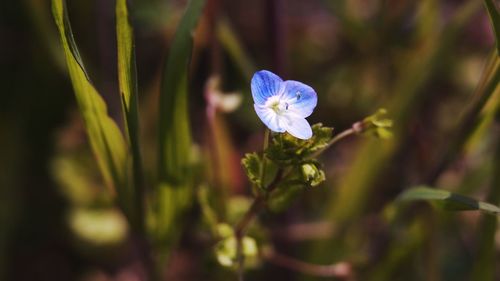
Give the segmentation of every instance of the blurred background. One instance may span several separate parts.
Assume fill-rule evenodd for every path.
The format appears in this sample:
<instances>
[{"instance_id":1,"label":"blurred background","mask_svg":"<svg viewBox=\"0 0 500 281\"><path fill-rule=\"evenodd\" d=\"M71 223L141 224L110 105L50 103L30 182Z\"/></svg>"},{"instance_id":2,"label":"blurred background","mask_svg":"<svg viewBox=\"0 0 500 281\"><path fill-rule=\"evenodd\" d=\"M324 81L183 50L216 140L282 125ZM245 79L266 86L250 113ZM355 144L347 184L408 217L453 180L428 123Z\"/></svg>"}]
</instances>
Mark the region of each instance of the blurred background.
<instances>
[{"instance_id":1,"label":"blurred background","mask_svg":"<svg viewBox=\"0 0 500 281\"><path fill-rule=\"evenodd\" d=\"M493 231L497 238L489 255L484 254L481 222L484 216L477 212L448 213L423 204L402 210L394 204L395 198L406 188L423 183L484 200L498 183L499 122L494 120L500 96L496 92L474 117L473 128L464 136L456 133L465 126L462 118L479 99L474 94L495 44L491 26L482 1L442 0L267 0L246 1L208 0L194 36L194 48L190 66L189 99L192 132L206 186L219 190L228 217L243 212L252 193L239 161L245 153L261 149L264 127L253 111L249 80L256 70L270 69L284 78L301 81L313 87L318 94L319 103L309 121L332 127L339 133L383 106L394 121L393 138L384 141L358 135L347 139L322 155L327 181L305 192L284 212L262 214L259 245L271 245L276 252L312 264L333 264L338 276L327 278L304 272L303 264L284 265L275 259L263 257L245 274L248 280L500 280L499 262L500 233ZM145 272L127 222L119 210L113 205L112 194L104 187L88 144L48 0L25 0L0 2L0 280L144 280ZM147 181L154 177L157 108L162 66L187 1L159 0L131 1L130 10L136 41L142 147ZM122 126L117 75L114 1L67 1L75 39L94 84L107 103L110 115ZM168 280L237 280L233 270L219 266L207 238L197 202L184 218L180 237L166 267ZM449 147L458 144L453 157L442 156ZM483 277L479 268L488 264L491 275Z\"/></svg>"}]
</instances>

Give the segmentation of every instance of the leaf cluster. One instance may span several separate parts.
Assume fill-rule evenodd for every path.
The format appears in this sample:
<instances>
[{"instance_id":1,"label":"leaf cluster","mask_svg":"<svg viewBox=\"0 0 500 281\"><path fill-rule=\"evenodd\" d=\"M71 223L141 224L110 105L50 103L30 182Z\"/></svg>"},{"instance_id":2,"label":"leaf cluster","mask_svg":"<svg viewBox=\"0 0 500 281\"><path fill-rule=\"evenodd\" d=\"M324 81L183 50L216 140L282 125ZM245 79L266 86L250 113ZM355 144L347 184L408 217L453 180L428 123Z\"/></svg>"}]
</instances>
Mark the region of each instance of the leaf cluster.
<instances>
[{"instance_id":1,"label":"leaf cluster","mask_svg":"<svg viewBox=\"0 0 500 281\"><path fill-rule=\"evenodd\" d=\"M312 126L313 136L307 140L298 139L286 133L274 135L270 144L265 153L266 157L281 167L293 166L302 163L312 156L316 152L326 147L332 139L333 128L323 126L320 122Z\"/></svg>"},{"instance_id":2,"label":"leaf cluster","mask_svg":"<svg viewBox=\"0 0 500 281\"><path fill-rule=\"evenodd\" d=\"M382 108L375 113L363 119L363 121L354 124L354 129L359 133L376 137L382 139L388 139L392 137L391 129L393 125L393 121L387 117L387 111Z\"/></svg>"},{"instance_id":3,"label":"leaf cluster","mask_svg":"<svg viewBox=\"0 0 500 281\"><path fill-rule=\"evenodd\" d=\"M256 153L252 153L246 154L242 160L242 164L249 180L256 187L258 191L268 196L268 205L271 210L280 211L284 209L303 191L309 187L316 186L325 181L325 174L319 162L314 157L315 152L327 147L332 139L332 128L326 127L319 123L312 126L313 133L313 137L307 140L300 140L288 134L273 134L269 145L261 157ZM270 187L270 183L278 176L280 170L283 176L278 183L274 187Z\"/></svg>"}]
</instances>

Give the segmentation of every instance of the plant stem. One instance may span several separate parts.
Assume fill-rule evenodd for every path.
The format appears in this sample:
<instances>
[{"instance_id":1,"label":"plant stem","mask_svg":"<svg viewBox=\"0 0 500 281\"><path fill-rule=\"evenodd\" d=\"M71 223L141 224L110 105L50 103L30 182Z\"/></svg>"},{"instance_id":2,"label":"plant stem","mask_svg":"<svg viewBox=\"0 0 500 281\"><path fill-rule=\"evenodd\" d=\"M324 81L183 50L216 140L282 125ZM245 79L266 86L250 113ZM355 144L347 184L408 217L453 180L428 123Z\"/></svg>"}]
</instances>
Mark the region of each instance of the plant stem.
<instances>
[{"instance_id":1,"label":"plant stem","mask_svg":"<svg viewBox=\"0 0 500 281\"><path fill-rule=\"evenodd\" d=\"M358 130L354 128L350 128L340 133L333 138L332 139L325 148L325 149L328 148L339 141L351 135L358 133ZM355 124L357 124L356 122Z\"/></svg>"},{"instance_id":2,"label":"plant stem","mask_svg":"<svg viewBox=\"0 0 500 281\"><path fill-rule=\"evenodd\" d=\"M334 144L347 137L357 134L361 132L361 122L357 122L352 125L352 127L338 134L330 140L330 142L323 148L314 153L311 157L312 158L313 158L317 157L327 149L334 145Z\"/></svg>"},{"instance_id":3,"label":"plant stem","mask_svg":"<svg viewBox=\"0 0 500 281\"><path fill-rule=\"evenodd\" d=\"M238 223L235 228L235 234L237 242L237 249L236 254L238 266L238 277L239 281L243 281L243 276L244 256L242 252L242 239L245 233L246 228L257 214L264 208L266 201L266 196L259 194L254 200L254 201L249 209ZM260 172L260 181L262 186L264 185L265 177L265 171L267 163L265 152L269 144L270 129L266 128L264 135L262 157L262 166Z\"/></svg>"},{"instance_id":4,"label":"plant stem","mask_svg":"<svg viewBox=\"0 0 500 281\"><path fill-rule=\"evenodd\" d=\"M265 208L269 194L271 193L288 174L284 170L280 168L272 182L264 189L266 193L257 195L249 209L235 226L234 231L237 242L237 251L238 273L239 280L243 281L243 270L244 260L241 243L244 236L249 225L258 214ZM312 157L315 157L334 144L351 135L359 133L361 130L361 123L356 121L351 128L344 131L332 138L332 140L323 149L316 152ZM263 153L262 157L263 161L260 177L261 179L261 183L264 183L265 178L266 158L264 153L268 146L269 142L269 129L266 129L263 147Z\"/></svg>"},{"instance_id":5,"label":"plant stem","mask_svg":"<svg viewBox=\"0 0 500 281\"><path fill-rule=\"evenodd\" d=\"M265 154L266 149L268 148L269 142L270 131L267 127L265 130L263 143L262 160L262 166L260 172L260 182L263 187L265 183L265 172L267 164L267 160Z\"/></svg>"},{"instance_id":6,"label":"plant stem","mask_svg":"<svg viewBox=\"0 0 500 281\"><path fill-rule=\"evenodd\" d=\"M335 277L344 279L348 279L352 274L351 267L349 263L343 262L338 263L329 265L320 265L308 263L300 260L277 253L273 251L264 251L262 257L269 262L282 267L295 271L314 276L323 277Z\"/></svg>"},{"instance_id":7,"label":"plant stem","mask_svg":"<svg viewBox=\"0 0 500 281\"><path fill-rule=\"evenodd\" d=\"M242 218L237 224L234 231L237 242L237 251L238 273L239 280L243 281L243 275L244 257L242 251L242 240L249 225L253 220L265 207L267 202L267 198L271 191L275 189L279 184L283 178L284 173L282 169L279 169L274 179L266 189L266 195L259 194L254 200L251 206Z\"/></svg>"},{"instance_id":8,"label":"plant stem","mask_svg":"<svg viewBox=\"0 0 500 281\"><path fill-rule=\"evenodd\" d=\"M274 179L268 186L265 190L266 190L266 195L258 195L254 200L250 208L249 209L238 223L235 228L235 234L237 239L240 240L244 235L248 226L256 215L266 206L267 200L268 195L276 188L284 177L284 171L281 169L279 169Z\"/></svg>"},{"instance_id":9,"label":"plant stem","mask_svg":"<svg viewBox=\"0 0 500 281\"><path fill-rule=\"evenodd\" d=\"M247 226L252 220L255 215L265 206L265 200L267 196L259 194L254 200L254 201L249 209L238 223L235 228L235 234L238 240L244 236L244 232ZM264 136L263 147L262 160L263 158L262 168L260 172L260 180L262 184L264 184L266 164L265 150L266 150L269 144L269 138L270 132L268 128L266 128ZM272 183L266 188L267 194L277 185L277 181L282 175L282 170L280 169Z\"/></svg>"}]
</instances>

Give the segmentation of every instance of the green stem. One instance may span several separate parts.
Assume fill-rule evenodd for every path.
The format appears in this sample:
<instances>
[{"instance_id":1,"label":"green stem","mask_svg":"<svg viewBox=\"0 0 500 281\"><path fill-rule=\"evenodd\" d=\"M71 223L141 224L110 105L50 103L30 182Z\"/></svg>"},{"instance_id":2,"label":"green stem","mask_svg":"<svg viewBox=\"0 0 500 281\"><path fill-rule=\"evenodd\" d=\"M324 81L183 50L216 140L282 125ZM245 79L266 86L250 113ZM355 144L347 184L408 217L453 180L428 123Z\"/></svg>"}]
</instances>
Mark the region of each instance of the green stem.
<instances>
[{"instance_id":1,"label":"green stem","mask_svg":"<svg viewBox=\"0 0 500 281\"><path fill-rule=\"evenodd\" d=\"M357 134L361 132L360 126L361 122L357 122L352 125L352 127L338 134L330 140L330 142L324 147L313 154L310 158L316 158L326 150L341 140L350 136L353 135Z\"/></svg>"},{"instance_id":2,"label":"green stem","mask_svg":"<svg viewBox=\"0 0 500 281\"><path fill-rule=\"evenodd\" d=\"M248 210L236 225L234 231L237 241L238 279L243 280L242 275L244 262L243 258L241 241L245 234L248 227L255 217L266 207L268 196L274 189L278 187L282 180L288 176L290 170L285 172L283 169L279 169L274 179L268 186L264 188L265 192L264 194L260 194L256 196L252 204ZM351 135L358 134L361 130L361 123L356 121L351 128L344 131L335 136L324 148L313 155L315 157L339 141ZM262 156L263 162L260 176L262 185L264 185L266 164L267 160L264 153L268 146L269 142L269 137L270 131L266 128L263 146L263 154Z\"/></svg>"},{"instance_id":3,"label":"green stem","mask_svg":"<svg viewBox=\"0 0 500 281\"><path fill-rule=\"evenodd\" d=\"M269 145L269 141L270 131L267 127L265 130L263 143L262 160L262 166L260 172L260 182L263 187L265 184L265 175L267 163L267 159L265 155L265 151L266 151Z\"/></svg>"},{"instance_id":4,"label":"green stem","mask_svg":"<svg viewBox=\"0 0 500 281\"><path fill-rule=\"evenodd\" d=\"M332 139L324 149L326 149L330 147L334 144L343 139L351 135L357 134L358 132L358 130L354 128L351 128L344 131L337 135L333 138ZM356 122L355 124L357 124Z\"/></svg>"},{"instance_id":5,"label":"green stem","mask_svg":"<svg viewBox=\"0 0 500 281\"><path fill-rule=\"evenodd\" d=\"M242 239L245 233L246 228L257 214L264 208L265 204L265 199L263 195L259 194L255 199L251 206L247 212L242 218L235 228L235 234L237 242L237 251L238 275L238 279L241 281L243 280L243 275L244 257L242 251ZM267 149L269 144L270 130L266 127L264 134L263 146L262 155L262 166L260 172L260 182L263 188L265 179L265 172L267 164L267 160L265 154L266 149Z\"/></svg>"},{"instance_id":6,"label":"green stem","mask_svg":"<svg viewBox=\"0 0 500 281\"><path fill-rule=\"evenodd\" d=\"M268 195L278 186L282 179L287 177L289 174L282 169L279 169L273 181L264 189L266 193L263 195L258 195L254 200L251 206L236 226L235 229L235 234L237 238L241 238L244 236L246 228L256 215L265 207ZM346 138L349 136L359 133L359 122L356 122L351 128L344 131L335 136L328 144L326 147L314 154L313 158L314 157L320 154L325 150L341 140ZM268 144L268 138L269 130L266 130L266 139L264 142L264 149L266 149ZM266 160L263 155L263 167ZM261 181L263 180L262 176L264 172L261 172Z\"/></svg>"},{"instance_id":7,"label":"green stem","mask_svg":"<svg viewBox=\"0 0 500 281\"><path fill-rule=\"evenodd\" d=\"M254 200L252 204L249 209L238 223L235 228L235 234L238 239L242 238L244 235L248 226L256 215L266 206L268 196L279 184L285 175L284 171L281 169L279 169L276 176L272 182L266 187L266 194L262 195L258 195Z\"/></svg>"}]
</instances>

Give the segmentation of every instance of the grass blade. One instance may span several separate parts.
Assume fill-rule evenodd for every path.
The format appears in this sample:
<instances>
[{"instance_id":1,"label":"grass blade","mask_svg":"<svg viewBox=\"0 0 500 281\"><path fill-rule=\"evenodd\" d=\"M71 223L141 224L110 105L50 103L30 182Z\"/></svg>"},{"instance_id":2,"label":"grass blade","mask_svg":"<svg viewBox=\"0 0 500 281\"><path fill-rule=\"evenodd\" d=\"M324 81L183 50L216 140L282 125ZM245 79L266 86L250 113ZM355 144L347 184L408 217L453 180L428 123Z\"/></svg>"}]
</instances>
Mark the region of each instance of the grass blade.
<instances>
[{"instance_id":1,"label":"grass blade","mask_svg":"<svg viewBox=\"0 0 500 281\"><path fill-rule=\"evenodd\" d=\"M468 197L443 190L422 186L404 191L398 198L398 202L409 201L424 201L435 202L444 209L461 211L468 210L478 210L487 213L496 215L500 214L500 208L492 204L476 200Z\"/></svg>"},{"instance_id":2,"label":"grass blade","mask_svg":"<svg viewBox=\"0 0 500 281\"><path fill-rule=\"evenodd\" d=\"M128 140L132 154L133 188L133 199L135 204L134 217L134 221L140 229L143 229L144 206L143 202L144 198L142 166L142 160L140 148L139 135L138 98L138 91L135 52L135 47L133 31L129 19L129 14L126 0L117 0L115 9L116 15L117 48L118 60L118 75L122 106Z\"/></svg>"},{"instance_id":3,"label":"grass blade","mask_svg":"<svg viewBox=\"0 0 500 281\"><path fill-rule=\"evenodd\" d=\"M86 129L91 146L107 186L117 191L119 198L126 186L126 143L116 123L108 116L106 104L92 84L86 72L71 31L65 0L52 0L53 14L59 33L66 60L67 65L75 93L76 99L85 124Z\"/></svg>"},{"instance_id":4,"label":"grass blade","mask_svg":"<svg viewBox=\"0 0 500 281\"><path fill-rule=\"evenodd\" d=\"M498 220L496 217L488 216L482 216L479 229L479 239L477 255L474 260L475 261L471 280L494 280L495 276L496 258L495 260L496 250L495 244L496 242L496 235L498 224ZM491 115L496 115L497 117L493 125L493 129L496 134L496 150L493 156L493 171L500 171L500 132L498 128L500 124L500 103L498 103L495 112L491 112ZM498 172L494 172L492 177L489 192L488 190L487 200L494 204L500 204L500 189L498 188L500 185L500 175Z\"/></svg>"},{"instance_id":5,"label":"grass blade","mask_svg":"<svg viewBox=\"0 0 500 281\"><path fill-rule=\"evenodd\" d=\"M191 0L176 32L164 70L164 74L161 87L159 122L159 175L160 181L172 182L176 183L185 181L188 163L187 159L191 148L191 138L189 124L187 87L188 77L188 66L191 55L192 47L192 33L196 25L203 8L205 0Z\"/></svg>"},{"instance_id":6,"label":"grass blade","mask_svg":"<svg viewBox=\"0 0 500 281\"><path fill-rule=\"evenodd\" d=\"M496 4L495 0L485 0L485 5L487 9L490 19L495 37L497 50L497 55L500 55L500 14L496 5Z\"/></svg>"},{"instance_id":7,"label":"grass blade","mask_svg":"<svg viewBox=\"0 0 500 281\"><path fill-rule=\"evenodd\" d=\"M228 19L221 19L218 24L216 30L218 39L221 43L225 50L247 80L251 80L251 79L257 68L254 64L246 51L242 45L240 40L237 35L230 23Z\"/></svg>"},{"instance_id":8,"label":"grass blade","mask_svg":"<svg viewBox=\"0 0 500 281\"><path fill-rule=\"evenodd\" d=\"M191 179L190 159L192 144L189 121L188 104L188 70L193 44L193 33L203 9L205 0L191 0L188 4L186 11L182 18L175 34L165 66L161 87L159 115L159 161L158 166L159 188L157 197L158 207L157 234L164 249L163 256L168 249L170 243L175 236L174 227L179 216L185 209L193 192L189 187Z\"/></svg>"}]
</instances>

